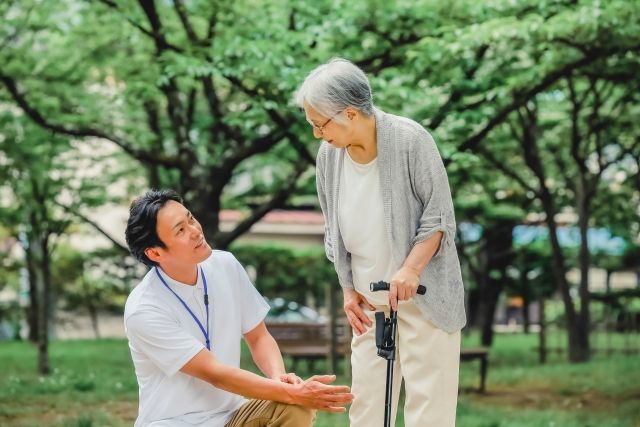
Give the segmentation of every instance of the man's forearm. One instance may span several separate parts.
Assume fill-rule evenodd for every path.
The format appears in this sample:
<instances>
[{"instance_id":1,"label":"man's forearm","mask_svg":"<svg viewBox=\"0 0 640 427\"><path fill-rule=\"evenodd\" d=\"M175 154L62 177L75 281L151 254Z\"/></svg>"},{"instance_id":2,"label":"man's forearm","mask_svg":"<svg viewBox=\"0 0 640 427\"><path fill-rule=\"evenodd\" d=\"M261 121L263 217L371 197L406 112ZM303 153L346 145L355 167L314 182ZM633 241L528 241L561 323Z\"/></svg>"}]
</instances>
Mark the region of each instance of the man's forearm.
<instances>
[{"instance_id":1,"label":"man's forearm","mask_svg":"<svg viewBox=\"0 0 640 427\"><path fill-rule=\"evenodd\" d=\"M265 334L258 339L250 348L253 360L258 367L267 377L276 379L281 375L286 373L283 360L278 346L273 337L269 334Z\"/></svg>"},{"instance_id":2,"label":"man's forearm","mask_svg":"<svg viewBox=\"0 0 640 427\"><path fill-rule=\"evenodd\" d=\"M185 374L195 377L207 382L220 389L239 395L254 399L269 400L298 405L335 412L345 412L344 405L351 403L353 399L349 387L327 385L335 380L335 376L315 376L305 381L293 384L262 377L251 372L219 363L208 350L203 349L186 364L180 371Z\"/></svg>"},{"instance_id":3,"label":"man's forearm","mask_svg":"<svg viewBox=\"0 0 640 427\"><path fill-rule=\"evenodd\" d=\"M236 394L251 398L277 401L290 404L295 403L291 393L292 392L291 385L275 380L264 377L242 369L222 364L215 360L207 350L204 350L199 353L181 369L181 372L193 376L209 383L216 387L230 392Z\"/></svg>"}]
</instances>

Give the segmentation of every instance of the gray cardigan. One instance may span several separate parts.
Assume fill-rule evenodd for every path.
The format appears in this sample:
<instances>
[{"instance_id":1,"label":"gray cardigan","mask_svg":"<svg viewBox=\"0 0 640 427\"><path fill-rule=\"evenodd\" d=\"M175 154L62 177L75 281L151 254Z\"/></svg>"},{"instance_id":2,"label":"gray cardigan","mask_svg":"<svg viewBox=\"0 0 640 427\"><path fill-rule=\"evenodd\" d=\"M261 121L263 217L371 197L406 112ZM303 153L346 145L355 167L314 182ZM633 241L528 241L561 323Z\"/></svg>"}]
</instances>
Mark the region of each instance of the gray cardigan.
<instances>
[{"instance_id":1,"label":"gray cardigan","mask_svg":"<svg viewBox=\"0 0 640 427\"><path fill-rule=\"evenodd\" d=\"M464 293L459 262L454 240L456 228L451 194L445 169L434 140L424 128L414 121L382 112L376 108L375 113L377 137L378 159L385 225L391 242L393 261L399 270L414 245L429 238L438 231L443 231L443 239L439 250L430 261L420 276L420 282L428 289L424 296L417 295L414 300L426 318L439 328L450 333L460 330L465 324ZM344 288L354 288L352 277L350 253L345 248L338 225L339 183L345 155L345 149L336 149L323 142L320 147L317 158L316 173L318 194L325 221L325 249L328 259L334 264L340 284ZM367 213L355 212L356 216Z\"/></svg>"}]
</instances>

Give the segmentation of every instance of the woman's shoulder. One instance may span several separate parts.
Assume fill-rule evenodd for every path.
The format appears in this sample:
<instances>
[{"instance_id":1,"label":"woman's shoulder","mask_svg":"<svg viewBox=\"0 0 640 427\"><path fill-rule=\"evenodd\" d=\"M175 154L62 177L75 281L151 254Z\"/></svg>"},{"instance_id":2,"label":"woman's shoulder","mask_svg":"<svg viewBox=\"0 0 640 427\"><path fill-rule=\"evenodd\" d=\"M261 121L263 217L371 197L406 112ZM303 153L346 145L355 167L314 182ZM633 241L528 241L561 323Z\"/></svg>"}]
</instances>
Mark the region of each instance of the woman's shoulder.
<instances>
[{"instance_id":1,"label":"woman's shoulder","mask_svg":"<svg viewBox=\"0 0 640 427\"><path fill-rule=\"evenodd\" d=\"M324 167L328 160L333 158L340 150L330 147L329 143L322 141L319 147L316 157L316 167Z\"/></svg>"},{"instance_id":2,"label":"woman's shoulder","mask_svg":"<svg viewBox=\"0 0 640 427\"><path fill-rule=\"evenodd\" d=\"M433 140L430 133L419 123L413 119L388 113L383 113L383 122L385 122L388 127L392 128L396 136L409 141L423 142Z\"/></svg>"}]
</instances>

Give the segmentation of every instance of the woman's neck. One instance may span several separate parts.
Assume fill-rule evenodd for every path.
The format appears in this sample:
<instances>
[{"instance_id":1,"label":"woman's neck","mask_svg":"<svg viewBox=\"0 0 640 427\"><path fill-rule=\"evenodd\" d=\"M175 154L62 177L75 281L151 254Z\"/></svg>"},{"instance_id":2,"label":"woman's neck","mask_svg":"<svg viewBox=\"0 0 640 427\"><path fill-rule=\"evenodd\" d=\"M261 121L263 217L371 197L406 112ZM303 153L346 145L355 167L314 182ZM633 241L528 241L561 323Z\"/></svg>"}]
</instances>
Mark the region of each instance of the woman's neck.
<instances>
[{"instance_id":1,"label":"woman's neck","mask_svg":"<svg viewBox=\"0 0 640 427\"><path fill-rule=\"evenodd\" d=\"M370 117L363 116L354 134L353 142L346 147L351 158L357 163L366 164L377 158L377 137L375 115Z\"/></svg>"}]
</instances>

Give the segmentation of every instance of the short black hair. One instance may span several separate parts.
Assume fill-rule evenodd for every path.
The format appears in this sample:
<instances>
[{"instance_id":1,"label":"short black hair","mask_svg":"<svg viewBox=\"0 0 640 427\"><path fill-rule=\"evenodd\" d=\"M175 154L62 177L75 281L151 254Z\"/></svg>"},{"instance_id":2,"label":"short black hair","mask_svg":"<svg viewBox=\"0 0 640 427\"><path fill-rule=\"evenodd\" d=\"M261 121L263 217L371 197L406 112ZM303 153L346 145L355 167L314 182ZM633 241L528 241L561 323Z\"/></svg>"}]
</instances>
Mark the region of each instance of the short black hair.
<instances>
[{"instance_id":1,"label":"short black hair","mask_svg":"<svg viewBox=\"0 0 640 427\"><path fill-rule=\"evenodd\" d=\"M166 247L157 234L157 216L160 209L169 201L175 201L182 204L183 200L177 192L169 189L151 189L144 194L133 201L130 207L129 216L125 233L126 242L132 255L138 260L150 267L157 266L156 262L151 260L146 256L145 251L148 248L157 246L162 247Z\"/></svg>"}]
</instances>

